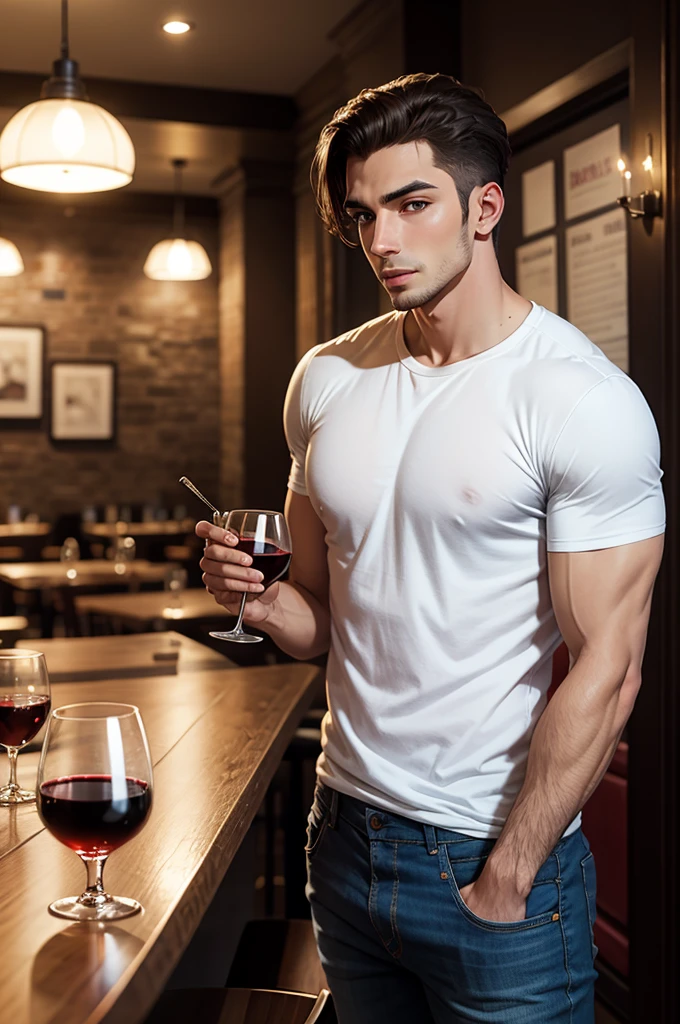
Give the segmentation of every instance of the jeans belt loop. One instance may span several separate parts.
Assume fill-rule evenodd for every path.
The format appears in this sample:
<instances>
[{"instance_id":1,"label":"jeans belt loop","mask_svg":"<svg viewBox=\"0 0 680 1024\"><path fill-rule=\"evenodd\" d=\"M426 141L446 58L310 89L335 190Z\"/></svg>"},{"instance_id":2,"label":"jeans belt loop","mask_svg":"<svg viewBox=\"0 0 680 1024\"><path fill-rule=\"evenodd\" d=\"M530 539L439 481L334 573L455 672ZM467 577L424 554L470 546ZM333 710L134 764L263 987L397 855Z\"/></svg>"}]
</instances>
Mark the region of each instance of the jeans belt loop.
<instances>
[{"instance_id":1,"label":"jeans belt loop","mask_svg":"<svg viewBox=\"0 0 680 1024\"><path fill-rule=\"evenodd\" d=\"M424 825L423 828L426 847L430 855L438 854L438 843L436 835L436 831L434 827L430 825Z\"/></svg>"},{"instance_id":2,"label":"jeans belt loop","mask_svg":"<svg viewBox=\"0 0 680 1024\"><path fill-rule=\"evenodd\" d=\"M331 790L332 794L329 817L329 826L333 829L335 829L337 820L339 803L339 792L336 790Z\"/></svg>"}]
</instances>

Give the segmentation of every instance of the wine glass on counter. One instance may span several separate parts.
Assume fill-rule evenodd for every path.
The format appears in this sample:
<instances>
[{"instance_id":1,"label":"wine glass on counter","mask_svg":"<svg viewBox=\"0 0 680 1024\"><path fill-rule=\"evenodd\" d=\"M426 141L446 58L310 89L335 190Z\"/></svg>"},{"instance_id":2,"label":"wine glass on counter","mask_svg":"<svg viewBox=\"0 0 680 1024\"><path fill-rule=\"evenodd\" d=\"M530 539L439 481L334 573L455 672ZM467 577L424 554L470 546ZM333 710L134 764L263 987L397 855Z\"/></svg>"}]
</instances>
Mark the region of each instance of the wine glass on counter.
<instances>
[{"instance_id":1,"label":"wine glass on counter","mask_svg":"<svg viewBox=\"0 0 680 1024\"><path fill-rule=\"evenodd\" d=\"M126 704L92 702L68 705L54 710L50 715L38 771L37 807L41 820L54 837L81 857L87 870L87 887L80 895L61 898L50 905L49 910L57 916L79 921L111 921L129 916L143 909L137 901L128 897L110 895L103 887L103 867L109 855L135 836L146 822L152 805L152 768L146 735L138 707Z\"/></svg>"},{"instance_id":2,"label":"wine glass on counter","mask_svg":"<svg viewBox=\"0 0 680 1024\"><path fill-rule=\"evenodd\" d=\"M0 805L11 805L36 801L36 792L22 789L18 784L16 775L18 752L35 737L42 727L49 712L51 699L49 677L43 652L20 649L0 650L0 744L7 748L10 772L8 783L0 788Z\"/></svg>"},{"instance_id":3,"label":"wine glass on counter","mask_svg":"<svg viewBox=\"0 0 680 1024\"><path fill-rule=\"evenodd\" d=\"M227 516L224 528L233 533L239 538L236 548L250 555L252 559L252 568L261 572L264 578L261 582L265 590L285 573L289 565L292 553L292 546L285 516L279 512L260 510L231 510ZM235 642L260 642L264 637L247 633L241 628L248 594L244 592L242 596L240 610L236 625L232 631L210 631L210 637Z\"/></svg>"}]
</instances>

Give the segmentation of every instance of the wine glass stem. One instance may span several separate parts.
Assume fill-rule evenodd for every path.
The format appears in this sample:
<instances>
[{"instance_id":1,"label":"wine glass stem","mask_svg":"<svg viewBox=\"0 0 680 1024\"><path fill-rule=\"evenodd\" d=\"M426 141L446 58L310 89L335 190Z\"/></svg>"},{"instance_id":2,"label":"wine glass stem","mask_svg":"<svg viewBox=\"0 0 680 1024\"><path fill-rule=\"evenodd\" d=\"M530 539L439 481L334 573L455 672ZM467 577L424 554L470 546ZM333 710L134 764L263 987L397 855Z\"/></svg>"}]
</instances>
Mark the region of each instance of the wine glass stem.
<instances>
[{"instance_id":1,"label":"wine glass stem","mask_svg":"<svg viewBox=\"0 0 680 1024\"><path fill-rule=\"evenodd\" d=\"M240 610L237 623L234 629L236 633L242 632L242 624L246 603L247 598L247 594L244 592L242 595Z\"/></svg>"},{"instance_id":2,"label":"wine glass stem","mask_svg":"<svg viewBox=\"0 0 680 1024\"><path fill-rule=\"evenodd\" d=\"M108 901L109 897L103 887L103 869L107 856L95 858L82 858L85 864L87 873L87 887L85 891L79 899L79 902L91 905L98 904Z\"/></svg>"},{"instance_id":3,"label":"wine glass stem","mask_svg":"<svg viewBox=\"0 0 680 1024\"><path fill-rule=\"evenodd\" d=\"M7 747L7 751L9 759L10 771L9 782L8 784L10 789L18 789L17 777L16 773L17 771L18 747Z\"/></svg>"}]
</instances>

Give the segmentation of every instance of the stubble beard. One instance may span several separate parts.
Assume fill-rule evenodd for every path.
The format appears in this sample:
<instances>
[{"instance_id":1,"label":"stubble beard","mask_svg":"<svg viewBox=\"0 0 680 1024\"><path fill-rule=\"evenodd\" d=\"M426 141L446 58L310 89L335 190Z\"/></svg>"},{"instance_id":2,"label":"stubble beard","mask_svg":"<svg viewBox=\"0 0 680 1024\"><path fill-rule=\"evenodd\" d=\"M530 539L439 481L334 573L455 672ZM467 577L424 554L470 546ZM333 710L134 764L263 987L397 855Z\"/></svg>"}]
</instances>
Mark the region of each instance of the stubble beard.
<instances>
[{"instance_id":1,"label":"stubble beard","mask_svg":"<svg viewBox=\"0 0 680 1024\"><path fill-rule=\"evenodd\" d=\"M406 311L423 306L434 301L443 292L462 274L467 270L472 258L472 246L463 227L460 233L455 254L443 262L439 269L434 282L428 287L416 292L406 291L394 294L388 292L394 311Z\"/></svg>"}]
</instances>

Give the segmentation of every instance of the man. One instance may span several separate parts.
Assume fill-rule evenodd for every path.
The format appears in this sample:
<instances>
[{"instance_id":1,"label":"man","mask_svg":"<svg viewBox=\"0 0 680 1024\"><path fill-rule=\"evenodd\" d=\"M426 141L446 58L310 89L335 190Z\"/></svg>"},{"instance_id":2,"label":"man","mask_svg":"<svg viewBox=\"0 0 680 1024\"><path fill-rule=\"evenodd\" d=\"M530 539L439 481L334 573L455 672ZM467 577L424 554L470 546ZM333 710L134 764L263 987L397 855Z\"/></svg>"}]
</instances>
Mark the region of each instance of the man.
<instances>
[{"instance_id":1,"label":"man","mask_svg":"<svg viewBox=\"0 0 680 1024\"><path fill-rule=\"evenodd\" d=\"M455 1022L593 1024L595 872L579 813L609 763L634 704L664 526L657 432L637 386L573 326L516 294L501 278L495 249L509 149L504 124L476 94L445 75L414 75L362 93L337 113L319 139L313 171L320 212L328 228L350 242L353 221L363 251L392 300L393 312L306 353L292 378L286 405L286 430L293 461L286 510L294 545L290 579L265 591L226 532L202 522L196 532L210 540L202 564L205 584L219 602L235 611L242 591L250 592L245 621L265 629L282 649L301 660L328 651L328 712L308 837L309 895L319 948L341 1024ZM547 704L552 655L563 637L571 654L571 671Z\"/></svg>"}]
</instances>

